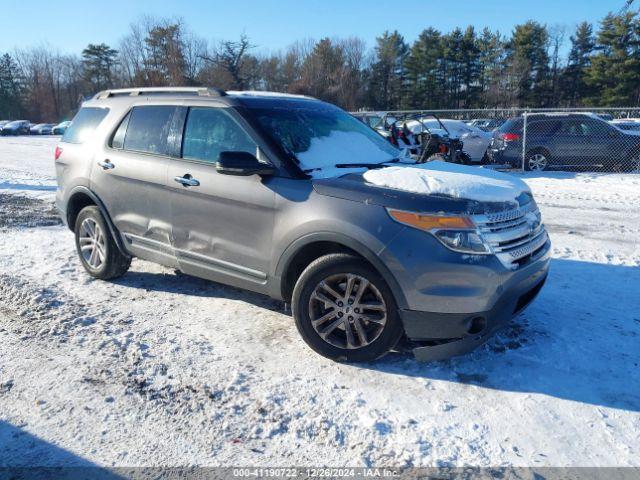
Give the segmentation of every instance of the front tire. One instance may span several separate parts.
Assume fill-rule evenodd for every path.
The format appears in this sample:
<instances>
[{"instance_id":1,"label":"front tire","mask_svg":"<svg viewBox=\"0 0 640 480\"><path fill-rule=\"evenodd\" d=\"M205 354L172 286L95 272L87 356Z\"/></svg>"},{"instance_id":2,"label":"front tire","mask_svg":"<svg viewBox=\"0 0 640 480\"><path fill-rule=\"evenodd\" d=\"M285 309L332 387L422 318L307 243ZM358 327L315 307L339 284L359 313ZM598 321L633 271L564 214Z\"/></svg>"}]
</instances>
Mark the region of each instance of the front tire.
<instances>
[{"instance_id":1,"label":"front tire","mask_svg":"<svg viewBox=\"0 0 640 480\"><path fill-rule=\"evenodd\" d=\"M87 206L80 211L76 220L74 229L76 242L76 248L82 264L86 271L95 278L106 280L122 276L129 268L131 261L131 257L126 256L119 250L101 213L97 206Z\"/></svg>"},{"instance_id":2,"label":"front tire","mask_svg":"<svg viewBox=\"0 0 640 480\"><path fill-rule=\"evenodd\" d=\"M323 256L314 261L303 271L294 288L292 302L292 309L297 329L305 342L315 351L321 355L336 361L361 362L372 361L384 355L396 346L403 333L403 329L393 294L381 275L362 259L353 255L340 253Z\"/></svg>"}]
</instances>

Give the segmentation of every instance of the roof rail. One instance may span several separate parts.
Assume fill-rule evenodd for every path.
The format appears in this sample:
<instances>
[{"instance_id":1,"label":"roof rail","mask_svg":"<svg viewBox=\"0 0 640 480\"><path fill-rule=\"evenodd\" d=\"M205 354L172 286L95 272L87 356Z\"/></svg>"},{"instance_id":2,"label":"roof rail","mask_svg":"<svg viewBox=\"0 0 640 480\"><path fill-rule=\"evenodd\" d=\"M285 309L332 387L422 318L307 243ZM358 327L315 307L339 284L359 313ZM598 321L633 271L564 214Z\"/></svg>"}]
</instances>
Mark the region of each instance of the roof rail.
<instances>
[{"instance_id":1,"label":"roof rail","mask_svg":"<svg viewBox=\"0 0 640 480\"><path fill-rule=\"evenodd\" d=\"M219 97L226 96L226 92L220 89L207 87L141 87L137 88L113 89L99 92L92 98L96 100L104 99L116 96L128 96L174 94L187 94L212 97Z\"/></svg>"}]
</instances>

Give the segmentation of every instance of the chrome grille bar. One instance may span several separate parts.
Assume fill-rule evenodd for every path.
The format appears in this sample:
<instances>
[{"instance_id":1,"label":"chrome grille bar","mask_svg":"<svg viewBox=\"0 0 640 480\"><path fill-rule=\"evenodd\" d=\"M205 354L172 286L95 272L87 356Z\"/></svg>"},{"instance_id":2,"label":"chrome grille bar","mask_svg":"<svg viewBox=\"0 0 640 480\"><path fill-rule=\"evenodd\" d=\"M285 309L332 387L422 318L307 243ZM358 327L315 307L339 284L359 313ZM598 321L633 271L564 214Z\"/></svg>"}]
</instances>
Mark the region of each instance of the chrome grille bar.
<instances>
[{"instance_id":1,"label":"chrome grille bar","mask_svg":"<svg viewBox=\"0 0 640 480\"><path fill-rule=\"evenodd\" d=\"M519 266L518 261L534 252L545 244L548 238L544 227L540 222L540 213L533 201L527 205L514 210L482 215L475 215L473 219L478 228L479 232L501 262L508 268L513 269Z\"/></svg>"}]
</instances>

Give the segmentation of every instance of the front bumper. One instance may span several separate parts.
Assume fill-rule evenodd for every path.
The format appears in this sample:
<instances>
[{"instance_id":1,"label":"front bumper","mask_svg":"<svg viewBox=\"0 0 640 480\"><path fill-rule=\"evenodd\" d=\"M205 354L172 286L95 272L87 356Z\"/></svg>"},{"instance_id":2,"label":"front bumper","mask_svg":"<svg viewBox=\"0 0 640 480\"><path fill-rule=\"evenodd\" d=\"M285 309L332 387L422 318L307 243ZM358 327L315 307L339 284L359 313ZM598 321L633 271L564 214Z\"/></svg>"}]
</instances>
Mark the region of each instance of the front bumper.
<instances>
[{"instance_id":1,"label":"front bumper","mask_svg":"<svg viewBox=\"0 0 640 480\"><path fill-rule=\"evenodd\" d=\"M469 352L486 341L492 334L505 325L537 296L543 285L548 273L550 258L550 242L547 237L546 242L529 256L515 269L506 268L495 255L474 256L464 255L447 250L434 238L415 229L407 229L381 252L380 256L391 269L403 292L403 297L399 302L399 311L406 335L409 339L422 345L413 351L419 360L436 360Z\"/></svg>"},{"instance_id":2,"label":"front bumper","mask_svg":"<svg viewBox=\"0 0 640 480\"><path fill-rule=\"evenodd\" d=\"M418 346L413 349L414 356L420 361L435 361L469 353L483 344L500 329L506 326L511 319L525 309L538 295L547 279L548 268L548 264L506 292L491 310L474 314L440 314L436 313L403 311L401 315L408 337L417 341Z\"/></svg>"}]
</instances>

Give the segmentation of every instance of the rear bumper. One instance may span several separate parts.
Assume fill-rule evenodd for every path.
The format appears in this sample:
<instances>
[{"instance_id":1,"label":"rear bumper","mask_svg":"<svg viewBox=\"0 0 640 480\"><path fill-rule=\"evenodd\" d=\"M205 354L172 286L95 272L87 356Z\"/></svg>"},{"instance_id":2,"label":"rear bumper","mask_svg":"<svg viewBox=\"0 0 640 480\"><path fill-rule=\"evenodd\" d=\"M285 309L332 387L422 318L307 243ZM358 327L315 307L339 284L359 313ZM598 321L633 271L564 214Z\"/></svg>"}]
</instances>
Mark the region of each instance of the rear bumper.
<instances>
[{"instance_id":1,"label":"rear bumper","mask_svg":"<svg viewBox=\"0 0 640 480\"><path fill-rule=\"evenodd\" d=\"M487 154L491 162L497 164L508 164L514 167L520 167L522 164L522 154L521 150L514 148L506 147L508 148L495 148L490 146L488 150L487 149Z\"/></svg>"}]
</instances>

